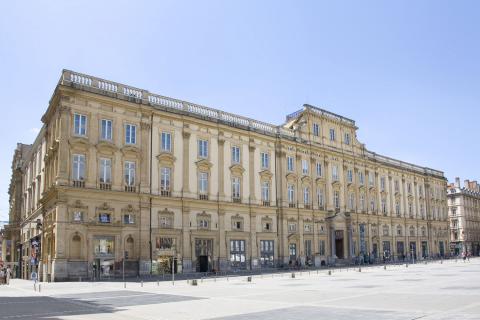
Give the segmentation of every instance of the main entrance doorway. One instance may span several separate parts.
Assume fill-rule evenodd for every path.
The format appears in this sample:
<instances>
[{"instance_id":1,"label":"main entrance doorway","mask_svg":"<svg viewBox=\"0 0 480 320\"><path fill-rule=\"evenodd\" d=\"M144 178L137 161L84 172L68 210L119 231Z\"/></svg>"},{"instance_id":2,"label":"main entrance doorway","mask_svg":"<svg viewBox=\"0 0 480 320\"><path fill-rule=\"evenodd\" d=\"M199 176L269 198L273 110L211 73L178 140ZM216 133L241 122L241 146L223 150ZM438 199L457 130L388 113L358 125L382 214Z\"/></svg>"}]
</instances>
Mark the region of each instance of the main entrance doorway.
<instances>
[{"instance_id":1,"label":"main entrance doorway","mask_svg":"<svg viewBox=\"0 0 480 320\"><path fill-rule=\"evenodd\" d=\"M195 239L195 255L197 259L196 268L196 272L210 272L213 268L213 239Z\"/></svg>"},{"instance_id":2,"label":"main entrance doorway","mask_svg":"<svg viewBox=\"0 0 480 320\"><path fill-rule=\"evenodd\" d=\"M336 230L335 233L335 255L336 255L338 259L344 259L344 231L342 230Z\"/></svg>"}]
</instances>

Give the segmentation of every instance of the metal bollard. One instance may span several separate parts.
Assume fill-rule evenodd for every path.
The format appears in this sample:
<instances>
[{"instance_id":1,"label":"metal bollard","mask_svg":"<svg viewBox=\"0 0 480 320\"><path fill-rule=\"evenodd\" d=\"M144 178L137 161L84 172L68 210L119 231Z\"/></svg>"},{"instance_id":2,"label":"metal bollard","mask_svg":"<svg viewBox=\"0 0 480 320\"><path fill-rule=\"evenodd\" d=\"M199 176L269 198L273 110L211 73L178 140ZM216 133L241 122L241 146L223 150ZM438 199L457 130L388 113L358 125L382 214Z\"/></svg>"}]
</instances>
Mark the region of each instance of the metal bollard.
<instances>
[{"instance_id":1,"label":"metal bollard","mask_svg":"<svg viewBox=\"0 0 480 320\"><path fill-rule=\"evenodd\" d=\"M247 277L247 282L252 282L252 277L250 276Z\"/></svg>"},{"instance_id":2,"label":"metal bollard","mask_svg":"<svg viewBox=\"0 0 480 320\"><path fill-rule=\"evenodd\" d=\"M124 282L124 288L126 288L126 282Z\"/></svg>"},{"instance_id":3,"label":"metal bollard","mask_svg":"<svg viewBox=\"0 0 480 320\"><path fill-rule=\"evenodd\" d=\"M295 278L295 273L291 273L291 278L295 279L293 278Z\"/></svg>"},{"instance_id":4,"label":"metal bollard","mask_svg":"<svg viewBox=\"0 0 480 320\"><path fill-rule=\"evenodd\" d=\"M36 282L34 282L34 290L36 293Z\"/></svg>"},{"instance_id":5,"label":"metal bollard","mask_svg":"<svg viewBox=\"0 0 480 320\"><path fill-rule=\"evenodd\" d=\"M358 272L362 272L362 270L360 266Z\"/></svg>"},{"instance_id":6,"label":"metal bollard","mask_svg":"<svg viewBox=\"0 0 480 320\"><path fill-rule=\"evenodd\" d=\"M387 268L385 264L384 266L384 270L387 270Z\"/></svg>"},{"instance_id":7,"label":"metal bollard","mask_svg":"<svg viewBox=\"0 0 480 320\"><path fill-rule=\"evenodd\" d=\"M330 269L328 272L328 275L331 275L332 273Z\"/></svg>"},{"instance_id":8,"label":"metal bollard","mask_svg":"<svg viewBox=\"0 0 480 320\"><path fill-rule=\"evenodd\" d=\"M39 282L39 286L38 289L40 290L38 290L40 294L41 290L41 284Z\"/></svg>"},{"instance_id":9,"label":"metal bollard","mask_svg":"<svg viewBox=\"0 0 480 320\"><path fill-rule=\"evenodd\" d=\"M143 279L141 282L141 287L143 287Z\"/></svg>"}]
</instances>

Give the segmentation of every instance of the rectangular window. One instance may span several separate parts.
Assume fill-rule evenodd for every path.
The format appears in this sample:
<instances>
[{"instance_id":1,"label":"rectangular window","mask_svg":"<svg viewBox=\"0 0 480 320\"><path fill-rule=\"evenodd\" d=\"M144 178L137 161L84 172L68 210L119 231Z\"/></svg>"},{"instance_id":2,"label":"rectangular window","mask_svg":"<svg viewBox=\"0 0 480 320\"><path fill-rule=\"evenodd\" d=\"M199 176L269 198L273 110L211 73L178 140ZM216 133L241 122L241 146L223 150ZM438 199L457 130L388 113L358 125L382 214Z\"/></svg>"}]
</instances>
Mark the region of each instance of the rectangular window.
<instances>
[{"instance_id":1,"label":"rectangular window","mask_svg":"<svg viewBox=\"0 0 480 320\"><path fill-rule=\"evenodd\" d=\"M125 143L128 144L136 144L136 125L128 124L126 124L125 127Z\"/></svg>"},{"instance_id":2,"label":"rectangular window","mask_svg":"<svg viewBox=\"0 0 480 320\"><path fill-rule=\"evenodd\" d=\"M208 173L204 172L200 172L199 175L199 193L202 194L208 194Z\"/></svg>"},{"instance_id":3,"label":"rectangular window","mask_svg":"<svg viewBox=\"0 0 480 320\"><path fill-rule=\"evenodd\" d=\"M350 135L349 133L345 133L344 138L344 142L346 145L350 145Z\"/></svg>"},{"instance_id":4,"label":"rectangular window","mask_svg":"<svg viewBox=\"0 0 480 320\"><path fill-rule=\"evenodd\" d=\"M232 179L232 198L235 199L240 199L240 179L239 177L235 177L233 178Z\"/></svg>"},{"instance_id":5,"label":"rectangular window","mask_svg":"<svg viewBox=\"0 0 480 320\"><path fill-rule=\"evenodd\" d=\"M101 158L100 161L100 175L99 179L100 183L104 183L109 184L111 183L111 171L112 167L111 163L111 159L105 158Z\"/></svg>"},{"instance_id":6,"label":"rectangular window","mask_svg":"<svg viewBox=\"0 0 480 320\"><path fill-rule=\"evenodd\" d=\"M324 194L322 189L317 189L317 202L319 207L322 208L324 207Z\"/></svg>"},{"instance_id":7,"label":"rectangular window","mask_svg":"<svg viewBox=\"0 0 480 320\"><path fill-rule=\"evenodd\" d=\"M102 223L110 223L111 221L111 214L107 213L100 213L99 216L99 222Z\"/></svg>"},{"instance_id":8,"label":"rectangular window","mask_svg":"<svg viewBox=\"0 0 480 320\"><path fill-rule=\"evenodd\" d=\"M338 167L335 165L333 165L332 168L332 179L333 181L337 181L339 180L338 171Z\"/></svg>"},{"instance_id":9,"label":"rectangular window","mask_svg":"<svg viewBox=\"0 0 480 320\"><path fill-rule=\"evenodd\" d=\"M124 214L123 219L124 224L134 224L134 215L132 214Z\"/></svg>"},{"instance_id":10,"label":"rectangular window","mask_svg":"<svg viewBox=\"0 0 480 320\"><path fill-rule=\"evenodd\" d=\"M308 164L308 160L302 159L302 173L305 175L307 175L309 171Z\"/></svg>"},{"instance_id":11,"label":"rectangular window","mask_svg":"<svg viewBox=\"0 0 480 320\"><path fill-rule=\"evenodd\" d=\"M135 169L136 165L135 162L130 161L126 161L125 164L125 184L128 186L134 186L135 184Z\"/></svg>"},{"instance_id":12,"label":"rectangular window","mask_svg":"<svg viewBox=\"0 0 480 320\"><path fill-rule=\"evenodd\" d=\"M74 134L80 136L86 136L87 132L87 119L86 115L79 114L75 113L74 116Z\"/></svg>"},{"instance_id":13,"label":"rectangular window","mask_svg":"<svg viewBox=\"0 0 480 320\"><path fill-rule=\"evenodd\" d=\"M208 141L206 140L198 140L198 156L201 158L208 158Z\"/></svg>"},{"instance_id":14,"label":"rectangular window","mask_svg":"<svg viewBox=\"0 0 480 320\"><path fill-rule=\"evenodd\" d=\"M294 185L289 184L287 188L288 192L288 200L289 204L293 204L295 200L294 193L295 195L294 190Z\"/></svg>"},{"instance_id":15,"label":"rectangular window","mask_svg":"<svg viewBox=\"0 0 480 320\"><path fill-rule=\"evenodd\" d=\"M352 169L348 169L347 172L347 181L348 183L352 183L353 181L353 173Z\"/></svg>"},{"instance_id":16,"label":"rectangular window","mask_svg":"<svg viewBox=\"0 0 480 320\"><path fill-rule=\"evenodd\" d=\"M230 262L233 268L234 267L241 268L245 268L246 266L246 253L245 240L230 240Z\"/></svg>"},{"instance_id":17,"label":"rectangular window","mask_svg":"<svg viewBox=\"0 0 480 320\"><path fill-rule=\"evenodd\" d=\"M323 172L322 171L322 167L321 163L318 163L317 161L316 166L316 173L317 177L322 177Z\"/></svg>"},{"instance_id":18,"label":"rectangular window","mask_svg":"<svg viewBox=\"0 0 480 320\"><path fill-rule=\"evenodd\" d=\"M365 196L366 195L362 194L360 196L360 209L363 211L365 211Z\"/></svg>"},{"instance_id":19,"label":"rectangular window","mask_svg":"<svg viewBox=\"0 0 480 320\"><path fill-rule=\"evenodd\" d=\"M161 250L169 250L173 248L174 240L173 238L167 237L159 237L157 238L156 239L156 249Z\"/></svg>"},{"instance_id":20,"label":"rectangular window","mask_svg":"<svg viewBox=\"0 0 480 320\"><path fill-rule=\"evenodd\" d=\"M172 228L173 222L171 217L167 216L160 216L160 228Z\"/></svg>"},{"instance_id":21,"label":"rectangular window","mask_svg":"<svg viewBox=\"0 0 480 320\"><path fill-rule=\"evenodd\" d=\"M385 177L381 177L380 180L380 187L381 191L385 191L386 181Z\"/></svg>"},{"instance_id":22,"label":"rectangular window","mask_svg":"<svg viewBox=\"0 0 480 320\"><path fill-rule=\"evenodd\" d=\"M340 198L339 193L338 191L334 191L334 204L336 209L339 209L340 207Z\"/></svg>"},{"instance_id":23,"label":"rectangular window","mask_svg":"<svg viewBox=\"0 0 480 320\"><path fill-rule=\"evenodd\" d=\"M79 211L75 211L73 214L73 221L75 222L79 222L83 221L83 212Z\"/></svg>"},{"instance_id":24,"label":"rectangular window","mask_svg":"<svg viewBox=\"0 0 480 320\"><path fill-rule=\"evenodd\" d=\"M336 137L335 136L335 129L331 128L330 131L330 141L335 141Z\"/></svg>"},{"instance_id":25,"label":"rectangular window","mask_svg":"<svg viewBox=\"0 0 480 320\"><path fill-rule=\"evenodd\" d=\"M387 212L386 199L382 199L381 202L381 207L382 207L381 209L383 214L386 214Z\"/></svg>"},{"instance_id":26,"label":"rectangular window","mask_svg":"<svg viewBox=\"0 0 480 320\"><path fill-rule=\"evenodd\" d=\"M113 236L111 237L94 237L93 242L94 252L95 256L110 255L114 255L115 251L115 246L114 248L115 240Z\"/></svg>"},{"instance_id":27,"label":"rectangular window","mask_svg":"<svg viewBox=\"0 0 480 320\"><path fill-rule=\"evenodd\" d=\"M314 123L313 126L313 135L318 137L320 134L319 129L319 125L316 123Z\"/></svg>"},{"instance_id":28,"label":"rectangular window","mask_svg":"<svg viewBox=\"0 0 480 320\"><path fill-rule=\"evenodd\" d=\"M167 132L162 132L161 137L161 150L165 152L171 152L172 150L172 144L171 133Z\"/></svg>"},{"instance_id":29,"label":"rectangular window","mask_svg":"<svg viewBox=\"0 0 480 320\"><path fill-rule=\"evenodd\" d=\"M264 267L272 267L274 263L274 241L272 240L260 240L260 257L261 265Z\"/></svg>"},{"instance_id":30,"label":"rectangular window","mask_svg":"<svg viewBox=\"0 0 480 320\"><path fill-rule=\"evenodd\" d=\"M370 206L371 212L374 212L375 210L375 199L373 196L372 199L370 201Z\"/></svg>"},{"instance_id":31,"label":"rectangular window","mask_svg":"<svg viewBox=\"0 0 480 320\"><path fill-rule=\"evenodd\" d=\"M364 185L364 174L363 172L359 172L359 181L360 185Z\"/></svg>"},{"instance_id":32,"label":"rectangular window","mask_svg":"<svg viewBox=\"0 0 480 320\"><path fill-rule=\"evenodd\" d=\"M237 146L233 146L232 149L232 163L236 163L236 164L240 163L240 148Z\"/></svg>"},{"instance_id":33,"label":"rectangular window","mask_svg":"<svg viewBox=\"0 0 480 320\"><path fill-rule=\"evenodd\" d=\"M291 233L296 232L297 229L296 224L297 223L288 223L288 231Z\"/></svg>"},{"instance_id":34,"label":"rectangular window","mask_svg":"<svg viewBox=\"0 0 480 320\"><path fill-rule=\"evenodd\" d=\"M112 120L104 119L102 119L101 122L101 139L111 141L112 139Z\"/></svg>"},{"instance_id":35,"label":"rectangular window","mask_svg":"<svg viewBox=\"0 0 480 320\"><path fill-rule=\"evenodd\" d=\"M312 256L312 240L306 240L304 241L305 249L305 256L310 260Z\"/></svg>"},{"instance_id":36,"label":"rectangular window","mask_svg":"<svg viewBox=\"0 0 480 320\"><path fill-rule=\"evenodd\" d=\"M355 208L355 195L354 193L350 193L349 196L349 208L350 210L354 210Z\"/></svg>"},{"instance_id":37,"label":"rectangular window","mask_svg":"<svg viewBox=\"0 0 480 320\"><path fill-rule=\"evenodd\" d=\"M394 182L394 188L396 193L400 192L399 191L399 182L400 181L396 180Z\"/></svg>"},{"instance_id":38,"label":"rectangular window","mask_svg":"<svg viewBox=\"0 0 480 320\"><path fill-rule=\"evenodd\" d=\"M270 186L268 181L264 181L262 184L262 189L261 187L262 195L262 201L267 202L268 202L270 198L269 196Z\"/></svg>"},{"instance_id":39,"label":"rectangular window","mask_svg":"<svg viewBox=\"0 0 480 320\"><path fill-rule=\"evenodd\" d=\"M395 204L395 211L397 216L400 216L400 202L397 201Z\"/></svg>"},{"instance_id":40,"label":"rectangular window","mask_svg":"<svg viewBox=\"0 0 480 320\"><path fill-rule=\"evenodd\" d=\"M325 254L325 240L320 240L319 243L319 255L324 256Z\"/></svg>"},{"instance_id":41,"label":"rectangular window","mask_svg":"<svg viewBox=\"0 0 480 320\"><path fill-rule=\"evenodd\" d=\"M83 181L85 178L85 155L74 154L73 157L73 173L72 171L73 176L73 180L79 181Z\"/></svg>"},{"instance_id":42,"label":"rectangular window","mask_svg":"<svg viewBox=\"0 0 480 320\"><path fill-rule=\"evenodd\" d=\"M368 179L369 177L369 186L372 187L375 185L374 180L375 174L373 172L369 172Z\"/></svg>"},{"instance_id":43,"label":"rectangular window","mask_svg":"<svg viewBox=\"0 0 480 320\"><path fill-rule=\"evenodd\" d=\"M162 167L161 170L161 175L160 186L162 193L169 192L171 187L171 168L167 167Z\"/></svg>"},{"instance_id":44,"label":"rectangular window","mask_svg":"<svg viewBox=\"0 0 480 320\"><path fill-rule=\"evenodd\" d=\"M287 171L292 172L294 171L294 158L290 156L287 156Z\"/></svg>"},{"instance_id":45,"label":"rectangular window","mask_svg":"<svg viewBox=\"0 0 480 320\"><path fill-rule=\"evenodd\" d=\"M303 191L303 198L304 204L305 206L309 206L310 204L310 189L307 187L305 187Z\"/></svg>"},{"instance_id":46,"label":"rectangular window","mask_svg":"<svg viewBox=\"0 0 480 320\"><path fill-rule=\"evenodd\" d=\"M261 155L261 167L262 169L266 169L269 168L269 154L267 153L262 152Z\"/></svg>"}]
</instances>

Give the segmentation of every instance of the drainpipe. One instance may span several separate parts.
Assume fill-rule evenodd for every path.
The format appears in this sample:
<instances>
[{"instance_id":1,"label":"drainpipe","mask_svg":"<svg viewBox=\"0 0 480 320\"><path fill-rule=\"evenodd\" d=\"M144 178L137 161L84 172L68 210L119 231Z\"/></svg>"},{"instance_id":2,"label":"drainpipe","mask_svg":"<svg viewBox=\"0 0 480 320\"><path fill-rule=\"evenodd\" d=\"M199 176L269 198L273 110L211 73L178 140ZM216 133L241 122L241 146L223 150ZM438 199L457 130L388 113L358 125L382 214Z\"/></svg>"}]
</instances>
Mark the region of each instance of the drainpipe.
<instances>
[{"instance_id":1,"label":"drainpipe","mask_svg":"<svg viewBox=\"0 0 480 320\"><path fill-rule=\"evenodd\" d=\"M152 112L150 119L150 161L149 184L150 188L149 205L150 214L149 221L149 238L150 270L150 275L152 275L153 271L153 263L152 242L152 172L153 164L152 166L153 152L153 114Z\"/></svg>"}]
</instances>

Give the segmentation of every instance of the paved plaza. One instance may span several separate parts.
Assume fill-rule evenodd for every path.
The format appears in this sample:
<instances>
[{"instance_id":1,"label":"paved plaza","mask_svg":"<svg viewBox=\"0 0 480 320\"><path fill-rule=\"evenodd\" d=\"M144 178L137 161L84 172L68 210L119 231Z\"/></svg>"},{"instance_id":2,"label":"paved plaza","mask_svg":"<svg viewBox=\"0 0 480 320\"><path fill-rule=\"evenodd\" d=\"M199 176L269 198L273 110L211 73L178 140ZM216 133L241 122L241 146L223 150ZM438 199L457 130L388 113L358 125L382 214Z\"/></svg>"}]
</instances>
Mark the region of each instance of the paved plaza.
<instances>
[{"instance_id":1,"label":"paved plaza","mask_svg":"<svg viewBox=\"0 0 480 320\"><path fill-rule=\"evenodd\" d=\"M252 319L395 319L480 319L480 259L472 259L468 262L452 260L427 264L388 266L386 270L381 266L377 267L334 271L330 276L326 270L297 273L293 279L290 273L256 276L249 283L246 277L199 280L198 286L192 286L187 281L163 282L128 283L110 282L93 283L83 282L42 284L41 292L34 291L32 282L14 279L10 287L0 286L0 319L213 319L243 320Z\"/></svg>"}]
</instances>

